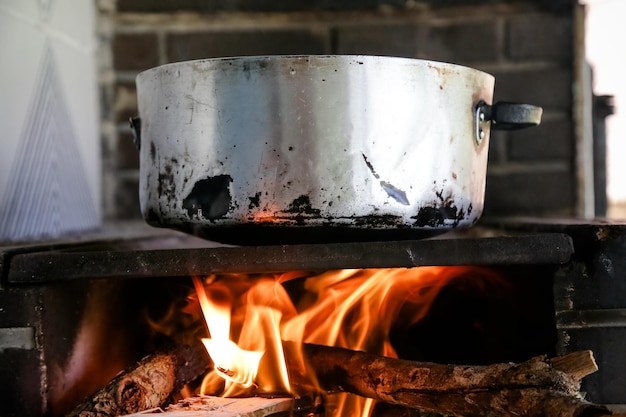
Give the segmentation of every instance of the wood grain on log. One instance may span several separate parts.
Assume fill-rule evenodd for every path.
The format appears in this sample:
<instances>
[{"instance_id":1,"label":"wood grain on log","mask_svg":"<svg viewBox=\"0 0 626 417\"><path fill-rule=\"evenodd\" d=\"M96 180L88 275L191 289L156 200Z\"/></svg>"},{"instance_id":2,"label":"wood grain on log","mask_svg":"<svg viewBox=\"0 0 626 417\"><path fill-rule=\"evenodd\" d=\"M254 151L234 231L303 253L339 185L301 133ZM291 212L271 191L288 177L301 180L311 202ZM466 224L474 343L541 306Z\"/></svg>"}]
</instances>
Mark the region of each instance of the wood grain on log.
<instances>
[{"instance_id":1,"label":"wood grain on log","mask_svg":"<svg viewBox=\"0 0 626 417\"><path fill-rule=\"evenodd\" d=\"M168 352L150 355L141 360L135 367L119 374L105 386L77 407L67 417L111 417L135 413L154 408L164 405L173 393L181 389L183 385L202 375L208 369L210 362L203 345L199 342L193 345L182 345Z\"/></svg>"},{"instance_id":2,"label":"wood grain on log","mask_svg":"<svg viewBox=\"0 0 626 417\"><path fill-rule=\"evenodd\" d=\"M308 366L314 371L322 390L348 392L391 404L448 415L461 416L479 415L483 416L574 417L595 417L611 414L606 408L583 401L579 396L580 378L597 368L590 351L552 359L540 357L518 364L498 364L482 366L449 365L401 360L333 347L305 344L303 350ZM70 417L108 417L134 413L161 406L170 395L183 368L186 379L199 376L208 364L206 352L195 351L201 358L190 361L183 358L191 353L154 355L141 361L136 368L119 376L71 414ZM293 345L284 351L289 352Z\"/></svg>"},{"instance_id":3,"label":"wood grain on log","mask_svg":"<svg viewBox=\"0 0 626 417\"><path fill-rule=\"evenodd\" d=\"M289 398L266 398L258 397L236 398L227 398L206 396L189 398L182 401L169 407L164 411L160 409L149 412L143 412L139 414L126 415L121 417L160 416L167 415L167 417L262 417L272 415L290 415L293 407L293 399Z\"/></svg>"},{"instance_id":4,"label":"wood grain on log","mask_svg":"<svg viewBox=\"0 0 626 417\"><path fill-rule=\"evenodd\" d=\"M343 349L314 345L304 345L304 354L310 365L316 372L320 384L324 389L348 392L390 403L449 415L462 416L476 415L487 416L516 416L541 417L590 416L609 415L608 410L603 407L588 403L579 398L580 381L574 376L555 368L547 358L541 356L519 364L499 364L484 366L461 366L409 361L389 358Z\"/></svg>"},{"instance_id":5,"label":"wood grain on log","mask_svg":"<svg viewBox=\"0 0 626 417\"><path fill-rule=\"evenodd\" d=\"M173 355L163 354L149 356L143 360L131 371L120 374L104 387L72 412L68 417L110 417L133 413L160 406L172 392L175 384L175 374L173 370L175 366L175 359Z\"/></svg>"},{"instance_id":6,"label":"wood grain on log","mask_svg":"<svg viewBox=\"0 0 626 417\"><path fill-rule=\"evenodd\" d=\"M550 362L553 368L563 371L579 380L599 370L592 353L589 349L584 351L578 351L562 356L550 359Z\"/></svg>"}]
</instances>

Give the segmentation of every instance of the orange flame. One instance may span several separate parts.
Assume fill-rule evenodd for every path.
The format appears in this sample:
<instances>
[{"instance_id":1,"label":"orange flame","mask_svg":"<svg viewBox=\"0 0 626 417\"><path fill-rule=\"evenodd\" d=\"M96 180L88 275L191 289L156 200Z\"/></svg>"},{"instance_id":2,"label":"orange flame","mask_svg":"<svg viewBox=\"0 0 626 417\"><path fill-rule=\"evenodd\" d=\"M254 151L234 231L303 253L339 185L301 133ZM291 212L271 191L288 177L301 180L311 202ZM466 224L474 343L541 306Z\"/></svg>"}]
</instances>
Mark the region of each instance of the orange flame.
<instances>
[{"instance_id":1,"label":"orange flame","mask_svg":"<svg viewBox=\"0 0 626 417\"><path fill-rule=\"evenodd\" d=\"M212 337L204 342L215 365L215 371L208 375L202 388L204 393L213 393L221 378L226 381L222 396L249 395L251 387L263 393L292 393L283 350L283 341L290 341L297 345L313 343L359 350L391 357L398 357L388 335L392 328L406 328L418 322L425 316L441 289L456 277L472 274L491 280L501 277L484 269L468 267L420 267L409 269L371 269L330 271L293 282L302 283L297 300L293 301L286 289L286 282L304 275L296 272L275 276L255 276L231 275L222 277L210 276L204 282L194 277L194 284ZM336 400L325 405L332 415L369 415L374 405L373 400L340 393ZM297 373L306 373L306 365L301 357L297 357L301 366ZM290 355L290 367L295 362Z\"/></svg>"},{"instance_id":2,"label":"orange flame","mask_svg":"<svg viewBox=\"0 0 626 417\"><path fill-rule=\"evenodd\" d=\"M243 349L230 340L231 308L227 291L217 286L213 287L212 300L208 297L200 280L194 277L193 281L204 316L212 338L203 338L202 340L215 365L214 369L217 374L226 380L241 385L246 388L252 386L258 369L258 364L263 352Z\"/></svg>"},{"instance_id":3,"label":"orange flame","mask_svg":"<svg viewBox=\"0 0 626 417\"><path fill-rule=\"evenodd\" d=\"M226 384L222 396L239 396L248 394L246 389L253 387L263 393L291 392L281 339L280 328L281 319L285 313L295 314L292 304L286 292L276 280L265 278L253 280L243 276L229 276L226 282L217 280L214 275L205 280L206 285L199 279L194 277L193 281L211 338L202 340L210 356L214 362L214 373L225 380ZM211 373L204 384L202 391L212 391L219 382ZM233 328L238 335L236 344L231 338ZM234 316L235 322L231 327L231 320ZM262 373L257 377L259 369Z\"/></svg>"}]
</instances>

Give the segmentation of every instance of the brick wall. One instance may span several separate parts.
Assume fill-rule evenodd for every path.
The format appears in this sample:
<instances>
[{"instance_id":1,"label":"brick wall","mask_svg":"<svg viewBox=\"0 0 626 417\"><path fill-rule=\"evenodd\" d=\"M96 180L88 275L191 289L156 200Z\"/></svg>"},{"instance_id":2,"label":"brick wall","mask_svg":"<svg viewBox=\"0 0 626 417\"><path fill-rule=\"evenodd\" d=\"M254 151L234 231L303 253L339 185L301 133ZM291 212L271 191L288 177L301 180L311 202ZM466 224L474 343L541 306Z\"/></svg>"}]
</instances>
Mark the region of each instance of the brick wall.
<instances>
[{"instance_id":1,"label":"brick wall","mask_svg":"<svg viewBox=\"0 0 626 417\"><path fill-rule=\"evenodd\" d=\"M104 211L108 219L138 218L138 157L127 122L128 117L137 114L134 78L139 71L168 62L222 56L279 54L365 54L410 57L452 62L484 70L496 76L496 99L532 103L544 107L544 121L540 127L522 131L492 134L487 185L485 215L571 215L576 213L577 193L573 97L574 15L576 0L544 1L415 1L409 0L325 1L321 0L291 1L206 1L98 0L100 13L102 118L104 167Z\"/></svg>"}]
</instances>

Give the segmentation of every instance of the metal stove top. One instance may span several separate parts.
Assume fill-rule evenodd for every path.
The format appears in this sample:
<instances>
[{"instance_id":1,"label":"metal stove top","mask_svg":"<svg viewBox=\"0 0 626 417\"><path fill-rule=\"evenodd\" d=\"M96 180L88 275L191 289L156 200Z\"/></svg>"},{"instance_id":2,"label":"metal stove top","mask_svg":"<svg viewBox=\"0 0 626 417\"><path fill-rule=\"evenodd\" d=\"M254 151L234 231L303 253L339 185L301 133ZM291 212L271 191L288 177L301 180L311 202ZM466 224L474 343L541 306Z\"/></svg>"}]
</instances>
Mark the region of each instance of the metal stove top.
<instances>
[{"instance_id":1,"label":"metal stove top","mask_svg":"<svg viewBox=\"0 0 626 417\"><path fill-rule=\"evenodd\" d=\"M478 226L422 240L407 240L261 246L231 246L208 241L178 232L131 223L113 225L91 235L52 241L0 246L0 276L5 284L40 283L63 280L103 278L134 278L187 276L239 272L245 273L282 272L294 270L314 271L336 269L361 268L412 267L434 265L476 265L561 264L569 261L574 251L572 239L568 234L555 231L513 231L490 227Z\"/></svg>"}]
</instances>

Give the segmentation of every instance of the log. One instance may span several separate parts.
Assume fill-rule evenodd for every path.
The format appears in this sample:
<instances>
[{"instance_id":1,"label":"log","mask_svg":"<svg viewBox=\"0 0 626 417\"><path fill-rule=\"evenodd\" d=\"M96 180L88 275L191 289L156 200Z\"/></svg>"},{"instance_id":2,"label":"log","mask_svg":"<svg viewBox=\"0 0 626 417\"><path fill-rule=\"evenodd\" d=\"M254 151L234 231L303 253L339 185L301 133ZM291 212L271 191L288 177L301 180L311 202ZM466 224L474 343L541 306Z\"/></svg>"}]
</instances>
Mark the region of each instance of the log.
<instances>
[{"instance_id":1,"label":"log","mask_svg":"<svg viewBox=\"0 0 626 417\"><path fill-rule=\"evenodd\" d=\"M553 368L564 372L570 375L576 379L580 380L586 376L598 371L598 367L593 356L592 351L588 350L570 353L566 355L553 358L549 360Z\"/></svg>"},{"instance_id":2,"label":"log","mask_svg":"<svg viewBox=\"0 0 626 417\"><path fill-rule=\"evenodd\" d=\"M164 413L169 417L262 417L273 415L290 415L293 408L293 398L266 398L258 397L236 398L228 398L208 396L201 397L192 397L181 401L176 404L169 406L166 410L158 409L122 416L126 417L163 416Z\"/></svg>"},{"instance_id":3,"label":"log","mask_svg":"<svg viewBox=\"0 0 626 417\"><path fill-rule=\"evenodd\" d=\"M499 364L484 366L470 366L448 365L394 359L351 350L314 345L305 345L303 349L309 365L316 373L322 389L347 392L393 404L447 415L462 416L476 415L487 416L523 416L534 417L598 416L611 414L606 408L586 402L579 397L580 377L584 372L567 373L567 369L586 368L588 372L595 368L595 361L592 366L587 362L592 357L589 352L572 357L549 360L545 357L538 357L519 364Z\"/></svg>"},{"instance_id":4,"label":"log","mask_svg":"<svg viewBox=\"0 0 626 417\"><path fill-rule=\"evenodd\" d=\"M183 345L166 352L154 354L147 356L130 369L119 374L105 386L75 408L67 417L114 417L136 413L159 407L166 403L174 393L179 391L186 384L194 380L205 372L210 366L210 362L203 345L199 342L193 345Z\"/></svg>"},{"instance_id":5,"label":"log","mask_svg":"<svg viewBox=\"0 0 626 417\"><path fill-rule=\"evenodd\" d=\"M606 408L583 401L579 396L580 379L597 369L591 352L587 351L550 359L541 356L519 364L499 364L484 366L446 365L389 358L340 348L305 344L303 350L306 361L317 377L320 387L327 391L347 392L375 399L381 402L448 415L460 416L471 415L494 416L564 417L568 416L591 417L611 415ZM209 366L209 360L204 347L184 348L169 353L152 355L144 359L133 369L118 376L73 412L69 417L109 417L135 413L164 405L171 394L183 384L201 376ZM286 346L288 368L299 369L289 354L293 346Z\"/></svg>"}]
</instances>

